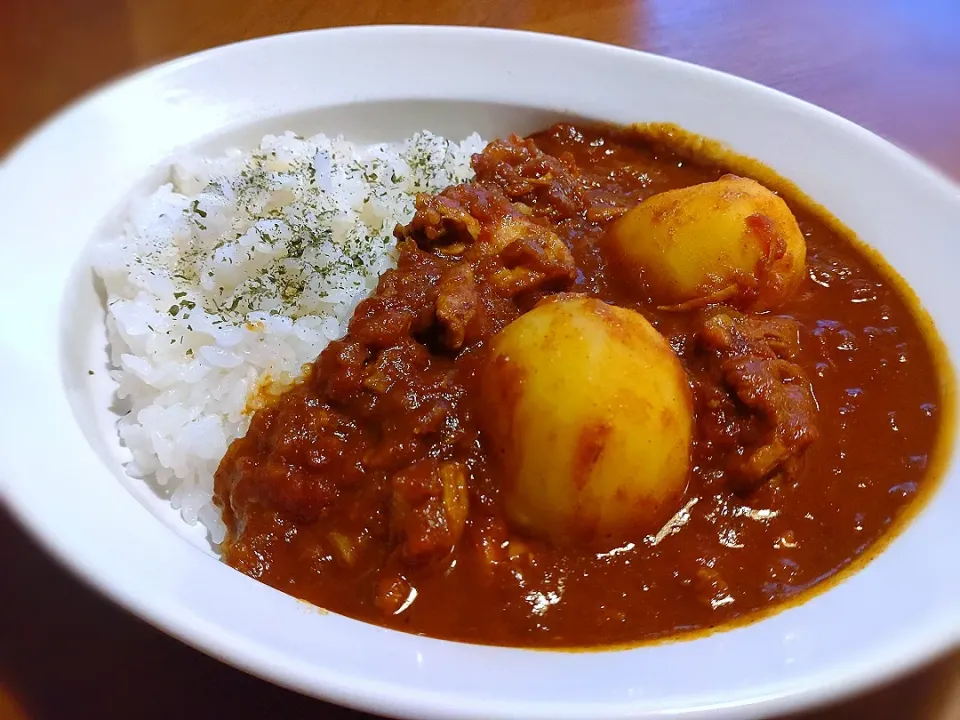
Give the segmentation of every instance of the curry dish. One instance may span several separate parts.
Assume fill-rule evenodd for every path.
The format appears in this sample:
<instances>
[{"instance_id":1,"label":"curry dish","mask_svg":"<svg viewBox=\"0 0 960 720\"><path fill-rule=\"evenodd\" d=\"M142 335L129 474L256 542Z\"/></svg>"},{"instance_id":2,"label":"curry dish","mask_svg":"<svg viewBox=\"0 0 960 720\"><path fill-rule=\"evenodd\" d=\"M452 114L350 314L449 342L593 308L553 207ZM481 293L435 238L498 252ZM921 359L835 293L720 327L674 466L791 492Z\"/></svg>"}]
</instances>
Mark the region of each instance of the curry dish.
<instances>
[{"instance_id":1,"label":"curry dish","mask_svg":"<svg viewBox=\"0 0 960 720\"><path fill-rule=\"evenodd\" d=\"M947 412L943 377L923 320L900 285L829 217L780 184L781 195L746 177L750 167L731 165L671 128L632 129L561 124L533 136L494 142L474 158L475 180L417 200L416 217L397 231L399 263L355 311L346 337L329 345L298 384L256 412L246 436L232 444L216 475L216 498L229 531L223 549L225 561L252 577L331 611L398 629L448 639L526 647L578 647L641 642L741 621L794 600L870 551L925 490Z\"/></svg>"}]
</instances>

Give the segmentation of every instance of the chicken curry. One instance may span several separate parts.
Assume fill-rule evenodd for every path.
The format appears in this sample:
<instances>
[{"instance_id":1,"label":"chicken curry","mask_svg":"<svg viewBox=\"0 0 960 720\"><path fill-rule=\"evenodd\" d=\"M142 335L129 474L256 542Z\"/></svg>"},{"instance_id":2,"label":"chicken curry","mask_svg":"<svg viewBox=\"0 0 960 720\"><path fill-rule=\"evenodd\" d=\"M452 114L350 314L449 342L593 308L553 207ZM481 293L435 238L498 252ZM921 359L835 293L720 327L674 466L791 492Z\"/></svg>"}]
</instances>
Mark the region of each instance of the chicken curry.
<instances>
[{"instance_id":1,"label":"chicken curry","mask_svg":"<svg viewBox=\"0 0 960 720\"><path fill-rule=\"evenodd\" d=\"M229 531L222 548L226 562L252 577L333 612L410 632L470 642L529 647L580 647L641 642L741 622L794 600L876 548L929 486L948 410L944 377L929 327L901 283L824 212L761 172L768 187L747 177L751 167L705 149L676 129L560 124L530 137L495 141L473 159L475 180L417 200L416 217L397 231L398 264L355 311L346 336L327 347L298 384L255 413L246 436L233 442L216 475L216 497Z\"/></svg>"}]
</instances>

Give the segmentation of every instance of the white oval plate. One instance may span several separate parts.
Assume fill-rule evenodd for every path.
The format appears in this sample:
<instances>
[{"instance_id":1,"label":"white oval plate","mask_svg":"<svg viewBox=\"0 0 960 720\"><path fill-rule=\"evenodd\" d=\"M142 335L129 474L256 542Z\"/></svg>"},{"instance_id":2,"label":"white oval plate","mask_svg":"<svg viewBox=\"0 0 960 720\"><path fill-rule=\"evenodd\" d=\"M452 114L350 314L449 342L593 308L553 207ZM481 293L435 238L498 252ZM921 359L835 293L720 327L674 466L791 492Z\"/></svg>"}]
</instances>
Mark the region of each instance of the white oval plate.
<instances>
[{"instance_id":1,"label":"white oval plate","mask_svg":"<svg viewBox=\"0 0 960 720\"><path fill-rule=\"evenodd\" d=\"M422 127L450 135L528 132L568 115L618 122L671 121L760 159L796 183L886 256L920 294L953 354L960 355L960 290L951 269L959 266L960 193L947 180L881 139L825 111L756 84L684 63L589 42L523 33L459 28L367 27L273 37L212 50L140 73L103 90L57 116L7 157L0 168L0 217L4 217L0 293L4 322L0 353L4 409L0 426L2 498L43 545L81 577L146 620L215 657L290 688L377 713L420 718L601 718L652 717L741 718L785 712L865 687L957 645L960 640L960 475L953 468L932 502L879 559L829 592L756 624L692 641L604 653L555 653L473 646L396 633L312 608L222 565L164 502L122 473L104 373L103 318L83 249L117 223L130 197L157 185L172 155L186 148L216 151L234 143L253 144L264 131L339 132L360 141L398 139Z\"/></svg>"}]
</instances>

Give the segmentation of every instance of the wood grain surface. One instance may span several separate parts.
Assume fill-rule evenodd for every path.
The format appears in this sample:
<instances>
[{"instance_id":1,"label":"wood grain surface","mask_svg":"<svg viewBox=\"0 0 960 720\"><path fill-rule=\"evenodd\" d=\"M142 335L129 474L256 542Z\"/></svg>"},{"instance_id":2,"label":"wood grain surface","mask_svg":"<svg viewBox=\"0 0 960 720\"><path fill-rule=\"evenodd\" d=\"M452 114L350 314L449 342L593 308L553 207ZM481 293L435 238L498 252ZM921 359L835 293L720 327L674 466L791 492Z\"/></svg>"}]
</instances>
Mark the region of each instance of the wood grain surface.
<instances>
[{"instance_id":1,"label":"wood grain surface","mask_svg":"<svg viewBox=\"0 0 960 720\"><path fill-rule=\"evenodd\" d=\"M38 123L71 100L106 81L158 61L227 42L293 30L369 23L434 23L512 27L578 36L647 50L724 70L776 87L844 115L920 155L960 179L960 0L126 0L0 0L0 153ZM0 719L93 718L108 720L180 717L272 718L305 717L360 720L363 715L301 697L245 675L178 643L100 598L48 559L0 508ZM960 657L959 653L865 696L800 716L795 720L960 720Z\"/></svg>"}]
</instances>

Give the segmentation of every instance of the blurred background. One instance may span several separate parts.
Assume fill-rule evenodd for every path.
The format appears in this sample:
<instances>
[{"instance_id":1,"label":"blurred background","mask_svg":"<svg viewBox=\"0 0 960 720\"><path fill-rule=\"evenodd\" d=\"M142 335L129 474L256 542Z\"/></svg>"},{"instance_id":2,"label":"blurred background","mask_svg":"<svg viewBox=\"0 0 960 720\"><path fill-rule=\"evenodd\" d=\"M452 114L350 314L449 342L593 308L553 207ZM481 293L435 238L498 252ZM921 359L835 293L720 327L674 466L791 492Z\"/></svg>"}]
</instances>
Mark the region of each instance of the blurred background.
<instances>
[{"instance_id":1,"label":"blurred background","mask_svg":"<svg viewBox=\"0 0 960 720\"><path fill-rule=\"evenodd\" d=\"M293 30L372 23L433 23L511 27L576 36L642 49L720 69L778 88L841 114L914 152L960 180L960 0L0 0L0 154L62 106L105 82L157 62L224 43ZM99 598L44 556L0 508L0 720L31 718L309 717L359 720L364 716L303 698L244 675L177 643ZM955 655L860 698L802 716L797 720L960 720L960 655Z\"/></svg>"}]
</instances>

